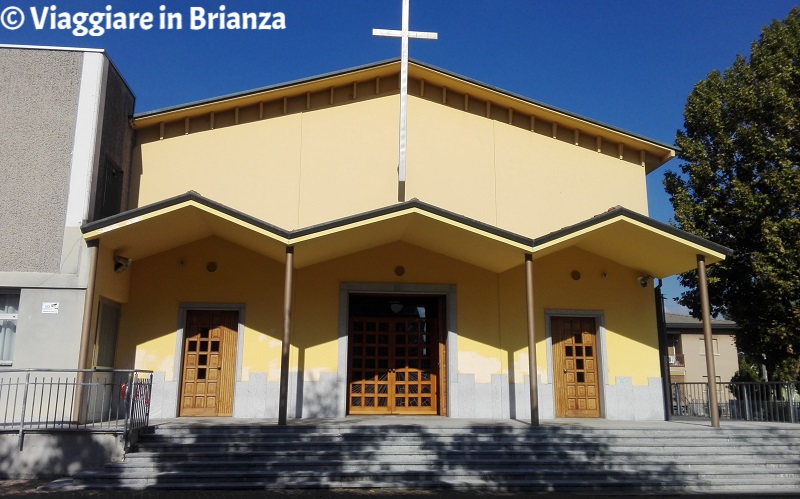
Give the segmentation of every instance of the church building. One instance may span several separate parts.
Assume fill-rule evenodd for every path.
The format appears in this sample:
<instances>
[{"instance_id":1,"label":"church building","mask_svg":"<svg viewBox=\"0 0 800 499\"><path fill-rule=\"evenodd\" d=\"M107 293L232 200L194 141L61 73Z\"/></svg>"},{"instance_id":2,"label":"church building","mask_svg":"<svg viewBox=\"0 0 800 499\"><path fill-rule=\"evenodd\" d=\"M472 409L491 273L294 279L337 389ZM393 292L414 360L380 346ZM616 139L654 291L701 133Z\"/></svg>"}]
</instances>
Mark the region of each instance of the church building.
<instances>
[{"instance_id":1,"label":"church building","mask_svg":"<svg viewBox=\"0 0 800 499\"><path fill-rule=\"evenodd\" d=\"M15 368L50 367L44 359L57 357L64 368L113 367L154 371L150 417L318 418L357 415L434 415L458 418L530 419L533 406L541 419L572 417L663 421L664 401L653 281L723 260L730 250L648 217L645 177L675 156L673 147L417 61L409 62L405 166L397 168L402 60L392 60L131 116L133 96L104 53L0 47L0 63L65 68L72 94L43 89L64 98L64 109L78 109L65 123L47 122L70 146L84 140L86 154L53 159L55 204L38 197L21 201L31 210L40 202L57 215L50 225L35 223L23 239L43 255L41 268L20 268L22 260L0 250L0 302L16 299L14 355L4 363ZM0 143L14 151L26 147L24 133L4 131ZM61 84L36 80L16 92L22 100L42 86ZM13 177L25 174L2 155L0 169ZM44 303L60 303L58 314L45 314ZM0 218L17 216L5 204ZM33 114L41 100L30 98Z\"/></svg>"}]
</instances>

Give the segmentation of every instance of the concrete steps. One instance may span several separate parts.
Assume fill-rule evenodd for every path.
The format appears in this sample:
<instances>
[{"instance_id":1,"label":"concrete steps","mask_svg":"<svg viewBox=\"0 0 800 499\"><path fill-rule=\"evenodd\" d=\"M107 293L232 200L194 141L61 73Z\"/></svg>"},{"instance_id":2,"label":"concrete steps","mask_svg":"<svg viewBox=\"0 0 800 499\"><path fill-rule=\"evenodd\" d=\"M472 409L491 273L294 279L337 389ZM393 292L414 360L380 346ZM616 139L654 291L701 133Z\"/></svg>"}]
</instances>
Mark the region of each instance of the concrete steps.
<instances>
[{"instance_id":1,"label":"concrete steps","mask_svg":"<svg viewBox=\"0 0 800 499\"><path fill-rule=\"evenodd\" d=\"M703 428L660 430L633 427L624 429L546 426L534 428L484 425L440 428L398 425L353 426L344 421L337 425L279 426L271 425L167 425L150 428L141 434L136 451L128 454L123 462L109 464L101 471L80 473L74 480L76 487L104 489L212 489L216 490L290 488L443 488L618 493L792 493L800 490L800 427L724 429Z\"/></svg>"}]
</instances>

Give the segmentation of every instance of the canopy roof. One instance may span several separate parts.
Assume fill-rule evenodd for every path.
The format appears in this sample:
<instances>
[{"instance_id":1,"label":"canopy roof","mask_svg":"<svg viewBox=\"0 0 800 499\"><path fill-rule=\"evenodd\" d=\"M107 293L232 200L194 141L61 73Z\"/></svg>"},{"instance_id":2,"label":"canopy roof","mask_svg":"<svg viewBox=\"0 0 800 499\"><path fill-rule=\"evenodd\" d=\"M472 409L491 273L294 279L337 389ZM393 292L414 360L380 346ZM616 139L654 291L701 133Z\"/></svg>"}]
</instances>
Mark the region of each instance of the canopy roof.
<instances>
[{"instance_id":1,"label":"canopy roof","mask_svg":"<svg viewBox=\"0 0 800 499\"><path fill-rule=\"evenodd\" d=\"M661 278L692 270L698 254L704 256L707 265L715 263L732 254L730 249L622 207L615 207L604 213L582 222L535 239L534 244L534 258L540 258L568 247L577 247L640 271L646 275Z\"/></svg>"},{"instance_id":2,"label":"canopy roof","mask_svg":"<svg viewBox=\"0 0 800 499\"><path fill-rule=\"evenodd\" d=\"M309 227L288 231L223 205L191 191L185 194L83 225L82 229L85 240L100 240L102 245L121 255L136 260L212 236L217 236L279 262L285 261L286 247L294 246L295 268L301 268L397 241L403 241L458 260L499 273L523 264L525 254L532 254L537 259L571 247L577 247L655 277L664 277L693 269L698 255L704 255L707 264L716 263L732 253L729 249L618 206L601 215L534 240L434 206L416 199Z\"/></svg>"},{"instance_id":3,"label":"canopy roof","mask_svg":"<svg viewBox=\"0 0 800 499\"><path fill-rule=\"evenodd\" d=\"M522 264L526 253L531 253L533 240L436 207L415 199L383 208L293 231L288 231L227 207L191 191L185 194L157 203L86 224L82 228L86 240L100 239L101 245L134 260L144 258L175 247L212 236L220 237L277 261L285 261L286 246L294 246L294 267L301 268L396 241L404 241L495 272L501 272Z\"/></svg>"}]
</instances>

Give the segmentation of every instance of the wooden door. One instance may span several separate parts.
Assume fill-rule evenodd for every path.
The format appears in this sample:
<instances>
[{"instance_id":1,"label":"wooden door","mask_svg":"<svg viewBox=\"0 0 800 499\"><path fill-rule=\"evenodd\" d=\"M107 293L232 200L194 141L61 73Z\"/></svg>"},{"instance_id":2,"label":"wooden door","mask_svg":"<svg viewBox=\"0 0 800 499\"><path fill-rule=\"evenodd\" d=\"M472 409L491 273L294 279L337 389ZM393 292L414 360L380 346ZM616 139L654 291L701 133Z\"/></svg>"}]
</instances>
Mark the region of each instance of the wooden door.
<instances>
[{"instance_id":1,"label":"wooden door","mask_svg":"<svg viewBox=\"0 0 800 499\"><path fill-rule=\"evenodd\" d=\"M232 416L238 322L238 311L194 310L187 312L183 349L183 364L181 381L180 416Z\"/></svg>"},{"instance_id":2,"label":"wooden door","mask_svg":"<svg viewBox=\"0 0 800 499\"><path fill-rule=\"evenodd\" d=\"M439 320L435 317L373 317L353 316L349 320L348 357L348 414L409 414L423 415L439 413L438 389L440 344L439 339Z\"/></svg>"},{"instance_id":3,"label":"wooden door","mask_svg":"<svg viewBox=\"0 0 800 499\"><path fill-rule=\"evenodd\" d=\"M597 366L596 326L594 318L578 317L553 317L551 323L556 401L556 417L600 417L600 403Z\"/></svg>"}]
</instances>

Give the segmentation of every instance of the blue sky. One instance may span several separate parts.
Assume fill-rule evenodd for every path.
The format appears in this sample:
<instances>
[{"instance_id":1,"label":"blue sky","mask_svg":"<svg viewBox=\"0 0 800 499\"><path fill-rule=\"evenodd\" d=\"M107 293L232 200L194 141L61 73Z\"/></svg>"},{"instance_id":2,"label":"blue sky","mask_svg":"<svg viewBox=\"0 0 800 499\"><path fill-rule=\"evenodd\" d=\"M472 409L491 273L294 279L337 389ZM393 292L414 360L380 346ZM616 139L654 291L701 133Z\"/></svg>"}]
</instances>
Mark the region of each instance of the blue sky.
<instances>
[{"instance_id":1,"label":"blue sky","mask_svg":"<svg viewBox=\"0 0 800 499\"><path fill-rule=\"evenodd\" d=\"M534 0L411 0L411 30L439 32L439 41L411 41L411 57L542 102L671 144L683 122L683 107L693 85L714 69L727 69L737 54L748 55L751 42L758 38L762 27L775 19L784 19L796 2L777 0L605 0L544 1ZM400 24L401 0L105 0L0 0L0 12L16 5L27 15L25 24L13 31L0 27L0 43L104 48L137 96L137 113L310 76L400 56L398 40L372 37L371 28L398 29ZM108 5L113 12L158 12L162 4L167 12L182 13L185 22L182 30L111 30L100 36L75 36L68 30L34 29L30 7L56 6L56 12L105 12ZM265 31L189 29L189 7L200 7L216 13L223 4L227 12L283 12L286 29ZM667 223L673 213L661 182L665 170L679 168L675 159L648 177L650 216ZM680 291L673 277L664 284L667 296L676 296Z\"/></svg>"}]
</instances>

